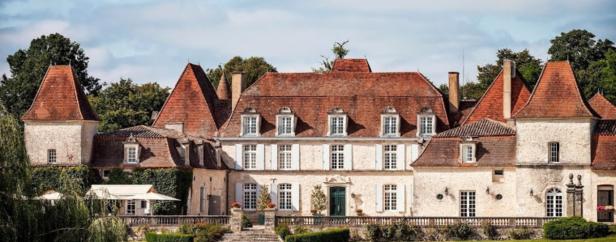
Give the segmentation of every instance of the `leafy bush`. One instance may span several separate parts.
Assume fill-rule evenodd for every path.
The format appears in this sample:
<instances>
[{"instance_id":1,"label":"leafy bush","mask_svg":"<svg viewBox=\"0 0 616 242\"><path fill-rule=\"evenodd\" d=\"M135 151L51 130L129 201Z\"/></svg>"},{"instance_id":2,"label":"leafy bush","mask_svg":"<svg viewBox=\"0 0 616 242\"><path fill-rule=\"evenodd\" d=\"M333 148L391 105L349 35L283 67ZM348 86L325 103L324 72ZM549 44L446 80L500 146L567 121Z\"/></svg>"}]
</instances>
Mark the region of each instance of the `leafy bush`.
<instances>
[{"instance_id":1,"label":"leafy bush","mask_svg":"<svg viewBox=\"0 0 616 242\"><path fill-rule=\"evenodd\" d=\"M159 234L152 232L150 232L146 234L146 241L149 242L193 242L193 236L189 234L175 233L163 233Z\"/></svg>"},{"instance_id":2,"label":"leafy bush","mask_svg":"<svg viewBox=\"0 0 616 242\"><path fill-rule=\"evenodd\" d=\"M330 229L322 231L316 232L311 232L307 233L290 235L285 238L285 242L348 242L350 238L350 230L347 228L333 228L335 229Z\"/></svg>"},{"instance_id":3,"label":"leafy bush","mask_svg":"<svg viewBox=\"0 0 616 242\"><path fill-rule=\"evenodd\" d=\"M210 242L217 241L224 236L224 234L229 232L229 229L218 224L193 224L195 225L188 224L184 224L178 229L179 233L186 234L190 234L194 236L194 242Z\"/></svg>"},{"instance_id":4,"label":"leafy bush","mask_svg":"<svg viewBox=\"0 0 616 242\"><path fill-rule=\"evenodd\" d=\"M400 223L393 226L397 229L395 229L395 234L393 239L395 240L404 241L414 241L418 240L422 237L423 233L420 227L416 226L411 226L405 223Z\"/></svg>"},{"instance_id":5,"label":"leafy bush","mask_svg":"<svg viewBox=\"0 0 616 242\"><path fill-rule=\"evenodd\" d=\"M367 235L368 239L369 239L372 241L378 241L381 237L381 231L382 233L380 226L375 224L370 224L366 226Z\"/></svg>"},{"instance_id":6,"label":"leafy bush","mask_svg":"<svg viewBox=\"0 0 616 242\"><path fill-rule=\"evenodd\" d=\"M577 239L594 238L607 236L609 233L609 228L607 225L593 222L589 222L584 219L580 217L567 217L548 222L549 223L544 224L544 237L550 239Z\"/></svg>"},{"instance_id":7,"label":"leafy bush","mask_svg":"<svg viewBox=\"0 0 616 242\"><path fill-rule=\"evenodd\" d=\"M423 232L420 227L415 226L411 226L407 224L403 223L398 223L394 225L382 226L371 224L366 227L368 239L372 241L412 241L419 240L423 236Z\"/></svg>"},{"instance_id":8,"label":"leafy bush","mask_svg":"<svg viewBox=\"0 0 616 242\"><path fill-rule=\"evenodd\" d=\"M296 226L293 231L294 231L294 233L298 234L310 232L312 231L307 227L303 226Z\"/></svg>"},{"instance_id":9,"label":"leafy bush","mask_svg":"<svg viewBox=\"0 0 616 242\"><path fill-rule=\"evenodd\" d=\"M486 237L491 240L494 240L498 238L498 234L497 227L492 224L493 223L487 222L485 222L481 224L481 225L483 232Z\"/></svg>"},{"instance_id":10,"label":"leafy bush","mask_svg":"<svg viewBox=\"0 0 616 242\"><path fill-rule=\"evenodd\" d=\"M248 228L252 227L252 223L251 222L246 215L242 214L241 221L242 228Z\"/></svg>"},{"instance_id":11,"label":"leafy bush","mask_svg":"<svg viewBox=\"0 0 616 242\"><path fill-rule=\"evenodd\" d=\"M90 225L88 229L89 237L88 241L93 242L110 242L127 241L128 235L127 231L127 227L121 219L116 217L103 217L99 218L96 218Z\"/></svg>"},{"instance_id":12,"label":"leafy bush","mask_svg":"<svg viewBox=\"0 0 616 242\"><path fill-rule=\"evenodd\" d=\"M445 231L446 234L449 239L458 240L467 240L471 238L475 233L475 232L474 228L469 225L465 223L457 223L455 224L446 226Z\"/></svg>"},{"instance_id":13,"label":"leafy bush","mask_svg":"<svg viewBox=\"0 0 616 242\"><path fill-rule=\"evenodd\" d=\"M85 165L81 165L77 166L64 167L56 166L42 166L32 167L32 182L35 193L39 194L48 190L54 190L61 193L72 190L71 188L67 188L65 182L64 184L60 176L65 176L73 183L72 186L78 189L77 193L84 194L91 185L100 182L100 178L96 172Z\"/></svg>"},{"instance_id":14,"label":"leafy bush","mask_svg":"<svg viewBox=\"0 0 616 242\"><path fill-rule=\"evenodd\" d=\"M291 232L288 225L286 224L280 224L275 227L275 233L283 240L289 235L291 235ZM298 233L297 231L296 229L296 233Z\"/></svg>"},{"instance_id":15,"label":"leafy bush","mask_svg":"<svg viewBox=\"0 0 616 242\"><path fill-rule=\"evenodd\" d=\"M509 238L515 240L528 240L532 238L534 234L534 231L526 227L519 227L521 228L516 228L509 231Z\"/></svg>"}]
</instances>

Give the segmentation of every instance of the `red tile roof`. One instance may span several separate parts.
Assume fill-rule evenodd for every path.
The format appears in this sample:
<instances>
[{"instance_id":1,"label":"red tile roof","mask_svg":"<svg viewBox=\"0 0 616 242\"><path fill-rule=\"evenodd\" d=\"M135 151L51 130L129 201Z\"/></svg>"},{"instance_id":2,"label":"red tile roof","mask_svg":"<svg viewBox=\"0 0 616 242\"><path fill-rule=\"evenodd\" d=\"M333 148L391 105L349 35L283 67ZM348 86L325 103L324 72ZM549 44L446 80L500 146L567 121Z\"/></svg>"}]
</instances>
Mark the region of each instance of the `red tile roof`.
<instances>
[{"instance_id":1,"label":"red tile roof","mask_svg":"<svg viewBox=\"0 0 616 242\"><path fill-rule=\"evenodd\" d=\"M371 72L371 69L367 59L336 59L334 62L332 67L332 71L343 72Z\"/></svg>"},{"instance_id":2,"label":"red tile roof","mask_svg":"<svg viewBox=\"0 0 616 242\"><path fill-rule=\"evenodd\" d=\"M164 128L166 124L183 123L183 128L185 133L192 136L211 137L215 135L218 129L219 125L222 121L217 120L215 114L215 109L218 99L214 88L207 78L205 73L200 66L189 63L184 70L172 92L167 99L152 127Z\"/></svg>"},{"instance_id":3,"label":"red tile roof","mask_svg":"<svg viewBox=\"0 0 616 242\"><path fill-rule=\"evenodd\" d=\"M327 135L328 112L335 108L341 108L349 116L348 133L350 137L374 137L379 136L380 128L380 115L386 107L393 106L401 116L401 136L406 137L416 137L417 115L423 108L431 108L437 118L437 130L445 130L449 124L442 95L422 74L413 72L395 73L346 72L330 72L328 73L268 73L243 92L237 106L221 133L222 137L232 137L240 135L241 113L248 108L253 108L262 116L261 129L262 136L275 136L276 115L282 107L289 107L298 118L296 130L296 135L302 137L321 137Z\"/></svg>"},{"instance_id":4,"label":"red tile roof","mask_svg":"<svg viewBox=\"0 0 616 242\"><path fill-rule=\"evenodd\" d=\"M616 106L610 102L607 98L600 93L596 93L588 102L590 106L601 119L616 119Z\"/></svg>"},{"instance_id":5,"label":"red tile roof","mask_svg":"<svg viewBox=\"0 0 616 242\"><path fill-rule=\"evenodd\" d=\"M91 107L75 75L71 66L67 65L56 65L49 67L41 83L30 109L23 115L22 120L58 121L67 120L98 120L97 115Z\"/></svg>"},{"instance_id":6,"label":"red tile roof","mask_svg":"<svg viewBox=\"0 0 616 242\"><path fill-rule=\"evenodd\" d=\"M568 61L550 61L547 62L532 94L529 100L523 108L513 116L516 118L560 118L593 117L593 114L586 105L580 93L571 65Z\"/></svg>"},{"instance_id":7,"label":"red tile roof","mask_svg":"<svg viewBox=\"0 0 616 242\"><path fill-rule=\"evenodd\" d=\"M468 137L491 136L503 136L515 135L515 129L501 122L489 119L483 119L476 122L451 129L447 130L436 135L433 137Z\"/></svg>"},{"instance_id":8,"label":"red tile roof","mask_svg":"<svg viewBox=\"0 0 616 242\"><path fill-rule=\"evenodd\" d=\"M593 144L594 148L593 152L592 168L599 170L616 170L616 131L613 135L595 135L593 138Z\"/></svg>"},{"instance_id":9,"label":"red tile roof","mask_svg":"<svg viewBox=\"0 0 616 242\"><path fill-rule=\"evenodd\" d=\"M459 148L462 141L460 137L433 137L428 143L426 147L420 156L412 165L414 167L474 167L478 166L483 167L491 167L495 166L499 167L515 165L515 155L516 139L513 134L508 136L486 136L472 139L476 142L476 157L477 161L474 163L463 163L460 159L460 153Z\"/></svg>"},{"instance_id":10,"label":"red tile roof","mask_svg":"<svg viewBox=\"0 0 616 242\"><path fill-rule=\"evenodd\" d=\"M502 69L501 71L485 92L468 116L462 122L462 124L469 124L485 118L488 118L502 122L506 122L503 113L503 93L504 77ZM511 81L511 96L512 114L514 114L520 110L528 100L530 96L530 92L524 81L521 77L519 71Z\"/></svg>"}]
</instances>

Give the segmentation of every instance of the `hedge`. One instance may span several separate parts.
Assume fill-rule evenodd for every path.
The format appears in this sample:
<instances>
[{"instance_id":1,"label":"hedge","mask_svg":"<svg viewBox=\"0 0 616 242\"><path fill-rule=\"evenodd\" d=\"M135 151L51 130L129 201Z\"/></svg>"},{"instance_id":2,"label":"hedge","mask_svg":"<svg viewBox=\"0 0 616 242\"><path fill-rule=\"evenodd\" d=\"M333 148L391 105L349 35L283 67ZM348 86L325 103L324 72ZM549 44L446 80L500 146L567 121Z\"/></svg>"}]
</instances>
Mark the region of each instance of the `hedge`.
<instances>
[{"instance_id":1,"label":"hedge","mask_svg":"<svg viewBox=\"0 0 616 242\"><path fill-rule=\"evenodd\" d=\"M544 224L544 237L550 239L581 239L603 237L607 236L609 233L609 227L605 224L598 223L594 222L589 222L584 219L580 217L567 217L548 222L549 223Z\"/></svg>"},{"instance_id":2,"label":"hedge","mask_svg":"<svg viewBox=\"0 0 616 242\"><path fill-rule=\"evenodd\" d=\"M337 228L316 232L311 232L300 234L290 235L285 238L285 242L348 242L350 238L350 230L347 228Z\"/></svg>"},{"instance_id":3,"label":"hedge","mask_svg":"<svg viewBox=\"0 0 616 242\"><path fill-rule=\"evenodd\" d=\"M146 234L146 241L149 242L193 242L193 236L189 234L173 233L166 233L158 234L154 232L150 232Z\"/></svg>"},{"instance_id":4,"label":"hedge","mask_svg":"<svg viewBox=\"0 0 616 242\"><path fill-rule=\"evenodd\" d=\"M153 209L154 213L163 215L168 214L181 214L186 211L186 208L188 192L192 182L192 171L173 168L150 169L138 168L130 172L125 172L121 169L117 168L111 170L107 184L152 184L159 193L180 199L182 201L172 202L158 202L154 204Z\"/></svg>"},{"instance_id":5,"label":"hedge","mask_svg":"<svg viewBox=\"0 0 616 242\"><path fill-rule=\"evenodd\" d=\"M54 190L61 193L67 190L73 190L65 186L72 186L77 188L80 194L84 194L92 184L100 183L101 180L96 171L85 165L79 165L77 166L40 166L32 167L32 188L34 193L40 194L48 190ZM70 185L66 183L70 181ZM69 179L62 179L63 177Z\"/></svg>"}]
</instances>

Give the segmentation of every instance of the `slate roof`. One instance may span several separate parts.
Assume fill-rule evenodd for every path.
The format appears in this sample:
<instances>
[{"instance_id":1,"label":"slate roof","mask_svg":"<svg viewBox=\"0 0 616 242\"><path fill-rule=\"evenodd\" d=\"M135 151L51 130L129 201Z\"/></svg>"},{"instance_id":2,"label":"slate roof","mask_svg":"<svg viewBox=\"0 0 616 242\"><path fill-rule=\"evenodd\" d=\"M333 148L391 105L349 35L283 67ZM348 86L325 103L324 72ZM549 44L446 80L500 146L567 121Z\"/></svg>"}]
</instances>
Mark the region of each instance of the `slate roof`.
<instances>
[{"instance_id":1,"label":"slate roof","mask_svg":"<svg viewBox=\"0 0 616 242\"><path fill-rule=\"evenodd\" d=\"M414 167L496 167L511 166L515 165L515 154L516 140L513 134L508 136L485 136L472 139L476 144L476 157L477 161L473 163L463 163L460 159L460 145L463 140L459 137L450 137L432 138L428 143L424 151L412 165Z\"/></svg>"},{"instance_id":2,"label":"slate roof","mask_svg":"<svg viewBox=\"0 0 616 242\"><path fill-rule=\"evenodd\" d=\"M503 114L503 94L504 78L503 69L494 80L485 92L467 117L462 122L462 124L469 124L485 118L488 118L502 122L506 121ZM511 98L512 114L514 114L520 110L528 100L530 96L530 92L523 79L521 74L516 70L516 75L511 81Z\"/></svg>"},{"instance_id":3,"label":"slate roof","mask_svg":"<svg viewBox=\"0 0 616 242\"><path fill-rule=\"evenodd\" d=\"M54 121L75 120L99 120L97 115L91 107L70 65L54 65L49 67L42 81L32 104L28 111L22 116L22 120Z\"/></svg>"},{"instance_id":4,"label":"slate roof","mask_svg":"<svg viewBox=\"0 0 616 242\"><path fill-rule=\"evenodd\" d=\"M372 71L368 62L367 59L352 59L348 58L344 59L335 59L332 67L332 71L341 72L370 72Z\"/></svg>"},{"instance_id":5,"label":"slate roof","mask_svg":"<svg viewBox=\"0 0 616 242\"><path fill-rule=\"evenodd\" d=\"M601 135L595 135L593 138L593 145L594 147L592 157L592 168L599 170L616 170L616 129L612 129L613 132L611 134ZM612 122L612 128L616 127L616 122Z\"/></svg>"},{"instance_id":6,"label":"slate roof","mask_svg":"<svg viewBox=\"0 0 616 242\"><path fill-rule=\"evenodd\" d=\"M546 64L531 96L529 100L521 110L513 115L516 118L562 118L593 117L593 113L586 105L581 95L571 66L568 61L549 61Z\"/></svg>"},{"instance_id":7,"label":"slate roof","mask_svg":"<svg viewBox=\"0 0 616 242\"><path fill-rule=\"evenodd\" d=\"M590 106L601 119L616 119L616 106L610 102L607 98L600 93L598 92L590 99L588 103Z\"/></svg>"},{"instance_id":8,"label":"slate roof","mask_svg":"<svg viewBox=\"0 0 616 242\"><path fill-rule=\"evenodd\" d=\"M515 129L501 122L496 121L491 119L483 119L476 122L451 129L447 130L436 135L433 137L469 137L490 136L515 135Z\"/></svg>"},{"instance_id":9,"label":"slate roof","mask_svg":"<svg viewBox=\"0 0 616 242\"><path fill-rule=\"evenodd\" d=\"M253 108L262 117L261 126L261 136L268 137L275 136L276 115L282 107L289 107L298 118L296 130L296 136L303 137L320 137L327 136L328 113L335 108L340 108L349 116L348 137L375 137L380 135L380 114L389 106L394 107L401 116L401 137L416 137L417 115L423 108L429 108L434 112L437 119L437 130L443 130L449 127L449 123L442 95L424 76L416 72L394 72L386 73L364 72L329 72L327 73L267 73L246 90L242 94L238 103L229 120L220 133L222 137L238 137L241 129L241 113L248 108Z\"/></svg>"}]
</instances>

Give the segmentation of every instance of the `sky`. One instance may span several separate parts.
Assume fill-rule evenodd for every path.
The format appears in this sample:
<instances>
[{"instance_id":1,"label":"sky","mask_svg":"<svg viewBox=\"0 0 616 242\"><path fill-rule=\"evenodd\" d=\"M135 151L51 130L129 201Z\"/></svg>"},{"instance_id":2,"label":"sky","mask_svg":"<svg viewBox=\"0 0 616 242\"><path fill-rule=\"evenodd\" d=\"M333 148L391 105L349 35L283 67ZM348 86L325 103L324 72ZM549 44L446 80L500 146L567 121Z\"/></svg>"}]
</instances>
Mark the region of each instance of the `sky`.
<instances>
[{"instance_id":1,"label":"sky","mask_svg":"<svg viewBox=\"0 0 616 242\"><path fill-rule=\"evenodd\" d=\"M601 38L607 38L616 42L616 1L604 0L589 1L567 0L515 0L503 1L492 0L368 1L351 0L269 1L198 1L114 0L0 0L0 73L10 74L6 57L19 49L26 49L33 38L57 32L79 43L90 58L88 73L106 82L117 82L121 78L130 78L138 83L155 82L172 88L187 62L199 64L205 69L215 67L238 55L243 57L258 56L263 57L281 72L309 72L320 64L321 56L330 56L333 42L348 40L349 57L368 59L373 71L420 71L437 85L446 83L448 71L458 71L464 74L463 82L476 80L477 65L494 63L497 49L509 48L517 51L527 49L536 57L546 61L551 38L575 28L589 30Z\"/></svg>"}]
</instances>

